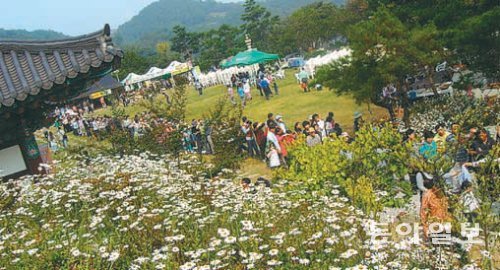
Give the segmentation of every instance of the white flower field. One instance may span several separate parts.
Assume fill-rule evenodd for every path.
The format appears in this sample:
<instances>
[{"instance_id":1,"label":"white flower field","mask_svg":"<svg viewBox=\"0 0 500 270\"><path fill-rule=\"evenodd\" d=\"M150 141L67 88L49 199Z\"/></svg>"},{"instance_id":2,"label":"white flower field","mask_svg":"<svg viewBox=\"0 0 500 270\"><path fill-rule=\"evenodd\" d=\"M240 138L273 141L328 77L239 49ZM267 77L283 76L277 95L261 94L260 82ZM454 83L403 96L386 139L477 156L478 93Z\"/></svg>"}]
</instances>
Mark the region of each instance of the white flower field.
<instances>
[{"instance_id":1,"label":"white flower field","mask_svg":"<svg viewBox=\"0 0 500 270\"><path fill-rule=\"evenodd\" d=\"M227 170L213 181L193 173L200 164L194 159L183 161L180 169L166 157L161 158L144 154L140 156L126 156L122 158L97 157L82 163L75 159L51 176L28 176L0 185L0 269L405 269L428 268L436 263L436 251L423 245L411 246L406 239L373 242L368 234L374 221L349 204L349 200L334 186L329 186L326 195L310 194L298 183L282 181L269 188L260 186L243 189ZM452 268L476 269L460 259L460 255L449 251L441 250L442 258Z\"/></svg>"}]
</instances>

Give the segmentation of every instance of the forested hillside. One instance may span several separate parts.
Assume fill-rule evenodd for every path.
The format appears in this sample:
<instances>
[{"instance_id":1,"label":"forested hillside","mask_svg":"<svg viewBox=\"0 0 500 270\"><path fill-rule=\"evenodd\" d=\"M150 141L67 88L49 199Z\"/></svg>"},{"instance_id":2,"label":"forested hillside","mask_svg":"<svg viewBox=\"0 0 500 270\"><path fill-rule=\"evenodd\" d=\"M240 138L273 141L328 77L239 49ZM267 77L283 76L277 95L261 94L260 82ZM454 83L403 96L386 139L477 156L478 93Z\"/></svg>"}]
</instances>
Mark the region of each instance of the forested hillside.
<instances>
[{"instance_id":1,"label":"forested hillside","mask_svg":"<svg viewBox=\"0 0 500 270\"><path fill-rule=\"evenodd\" d=\"M34 31L18 30L7 30L0 28L0 40L42 40L59 39L67 37L67 36L61 33L49 30L38 30Z\"/></svg>"},{"instance_id":2,"label":"forested hillside","mask_svg":"<svg viewBox=\"0 0 500 270\"><path fill-rule=\"evenodd\" d=\"M201 1L199 0L160 0L143 9L139 14L126 23L120 26L115 37L116 42L122 44L128 44L135 43L140 40L142 44L153 44L170 36L173 27L177 25L185 26L189 31L199 31L213 29L225 24L236 26L241 24L241 15L243 11L242 3L223 3L212 0ZM265 1L258 1L274 15L287 16L300 7L319 1L317 0L267 0ZM343 0L332 0L333 3L343 3Z\"/></svg>"}]
</instances>

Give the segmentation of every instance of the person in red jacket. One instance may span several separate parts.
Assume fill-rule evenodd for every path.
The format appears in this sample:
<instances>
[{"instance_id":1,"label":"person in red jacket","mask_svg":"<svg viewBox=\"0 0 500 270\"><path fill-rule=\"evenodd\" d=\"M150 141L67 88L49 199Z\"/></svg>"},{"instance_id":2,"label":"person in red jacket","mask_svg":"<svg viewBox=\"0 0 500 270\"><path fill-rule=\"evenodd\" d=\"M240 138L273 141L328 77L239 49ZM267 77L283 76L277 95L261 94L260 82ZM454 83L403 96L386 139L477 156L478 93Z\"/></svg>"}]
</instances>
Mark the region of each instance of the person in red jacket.
<instances>
[{"instance_id":1,"label":"person in red jacket","mask_svg":"<svg viewBox=\"0 0 500 270\"><path fill-rule=\"evenodd\" d=\"M255 136L255 140L260 150L261 158L265 160L265 153L267 137L267 131L265 127L265 123L262 123L257 122L253 123L253 128Z\"/></svg>"}]
</instances>

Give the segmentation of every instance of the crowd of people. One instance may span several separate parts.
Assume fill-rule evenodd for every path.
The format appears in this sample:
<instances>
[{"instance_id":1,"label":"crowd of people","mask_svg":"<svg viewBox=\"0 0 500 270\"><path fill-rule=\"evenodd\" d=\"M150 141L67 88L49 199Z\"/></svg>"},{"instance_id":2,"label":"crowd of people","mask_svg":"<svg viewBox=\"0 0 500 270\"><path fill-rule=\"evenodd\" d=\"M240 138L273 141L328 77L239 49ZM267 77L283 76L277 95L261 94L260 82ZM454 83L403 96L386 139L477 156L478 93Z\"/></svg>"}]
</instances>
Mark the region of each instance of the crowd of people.
<instances>
[{"instance_id":1,"label":"crowd of people","mask_svg":"<svg viewBox=\"0 0 500 270\"><path fill-rule=\"evenodd\" d=\"M476 219L480 203L472 191L476 183L474 175L474 168L478 167L485 163L488 155L499 141L498 134L494 140L485 128L472 127L465 134L458 123L454 123L449 127L439 123L433 131L429 130L424 131L423 140L419 141L414 130L409 128L405 133L404 140L412 146L417 156L430 163L447 156L452 159L454 163L453 167L443 175L434 175L422 168L413 167L413 172L408 176L419 195L421 203L420 215L424 230L424 235L427 236L429 220L437 220L441 222L449 221L450 217L448 196L453 194L459 196L464 208L463 213L471 224ZM445 194L444 190L436 185L438 178L443 179L448 186L451 194ZM498 163L500 159L497 158L491 162Z\"/></svg>"},{"instance_id":2,"label":"crowd of people","mask_svg":"<svg viewBox=\"0 0 500 270\"><path fill-rule=\"evenodd\" d=\"M54 126L56 130L55 134L51 129L44 129L43 133L51 150L55 152L61 147L66 148L69 146L68 132L78 137L86 137L98 140L102 140L107 135L111 135L118 129L122 131L126 131L129 136L134 139L139 140L148 132L156 128L163 128L166 135L175 130L181 130L182 134L182 141L179 142L187 153L195 153L210 154L214 153L214 144L212 138L212 126L208 122L201 119L194 119L189 123L176 123L156 116L149 112L145 112L138 114L133 117L125 116L120 118L107 116L86 117L84 111L64 108L56 110Z\"/></svg>"},{"instance_id":3,"label":"crowd of people","mask_svg":"<svg viewBox=\"0 0 500 270\"><path fill-rule=\"evenodd\" d=\"M442 157L449 157L454 161L454 166L442 176L434 175L429 171L412 164L407 164L413 171L404 178L412 183L421 201L420 214L424 229L424 233L427 237L429 220L438 220L443 222L449 219L447 195L436 185L437 179L441 177L450 188L451 193L459 196L464 206L464 214L472 223L475 219L480 203L474 196L473 189L475 181L473 170L486 162L486 158L495 145L500 141L499 135L492 139L487 129L481 128L470 128L467 134L462 133L461 126L454 122L449 128L439 123L433 131L429 130L425 131L421 139L412 128L402 132L403 138L402 142L410 145L417 159L430 163ZM331 111L324 121L319 114L312 114L307 121L294 123L293 128L288 128L283 116L269 113L266 122L253 122L246 117L242 118L241 131L245 138L243 147L250 157L258 157L267 161L269 167L274 169L282 166L286 167L288 154L287 147L301 136L305 138L305 143L310 147L314 147L333 137L343 138L348 144L355 140L355 135L364 123L361 113L356 112L354 116L353 137L343 131L339 124L334 120L334 115ZM498 163L500 158L492 161Z\"/></svg>"},{"instance_id":4,"label":"crowd of people","mask_svg":"<svg viewBox=\"0 0 500 270\"><path fill-rule=\"evenodd\" d=\"M474 221L480 203L474 196L474 168L481 166L492 149L499 141L499 134L492 138L485 128L471 127L466 134L457 122L448 127L440 123L432 130L427 130L420 134L411 128L403 132L403 143L409 144L413 150L415 157L431 162L444 156L452 157L454 165L449 172L441 176L437 176L421 167L413 167L412 163L408 165L413 171L405 177L407 181L411 182L420 198L421 203L420 214L424 229L424 234L427 235L429 220L446 221L451 216L448 212L448 196L436 184L436 178L442 178L448 184L452 193L460 196L464 206L464 212L470 221ZM126 132L133 138L140 140L148 130L158 127L164 128L165 134L181 129L182 141L179 141L186 153L215 154L214 138L212 138L213 128L208 121L201 119L194 119L189 123L174 123L147 112L136 115L132 118L126 116L120 119L107 116L97 117L84 117L95 109L91 104L85 102L78 106L65 106L54 111L56 133L46 129L44 134L52 150L56 151L59 146L68 147L69 143L67 134L72 133L76 136L83 136L102 139L104 134L108 134L118 128ZM249 156L264 161L272 169L289 166L288 151L289 145L302 137L307 147L314 147L334 138L340 138L351 144L356 138L356 133L361 129L365 122L361 113L355 112L351 135L344 131L335 119L333 112L329 112L324 120L318 113L310 115L306 120L288 125L284 116L270 113L263 122L253 121L247 117L242 118L240 131L241 150ZM248 85L250 80L247 74L233 75L233 84L240 88L242 84ZM270 84L265 76L261 80L269 83L261 85L262 95L271 90L264 88ZM243 86L243 101L251 100L251 95L245 92L246 86Z\"/></svg>"},{"instance_id":5,"label":"crowd of people","mask_svg":"<svg viewBox=\"0 0 500 270\"><path fill-rule=\"evenodd\" d=\"M265 69L260 69L254 79L249 73L249 72L234 74L231 77L231 82L227 86L227 90L228 96L232 104L236 104L236 95L238 95L242 105L245 106L248 102L252 100L252 85L259 91L260 96L265 97L267 101L274 95L279 95L279 88L277 82L277 80L270 71L266 71Z\"/></svg>"},{"instance_id":6,"label":"crowd of people","mask_svg":"<svg viewBox=\"0 0 500 270\"><path fill-rule=\"evenodd\" d=\"M321 116L316 113L312 115L306 120L294 123L293 127L288 127L283 116L269 113L266 122L254 122L246 117L242 117L241 132L244 138L242 148L246 151L250 157L257 157L263 160L267 160L270 168L276 168L282 166L287 166L287 146L303 135L308 146L312 147L335 135L343 138L349 142L353 140L348 133L343 131L339 124L335 121L333 112L329 112L327 117L323 120ZM362 118L358 112L356 121Z\"/></svg>"}]
</instances>

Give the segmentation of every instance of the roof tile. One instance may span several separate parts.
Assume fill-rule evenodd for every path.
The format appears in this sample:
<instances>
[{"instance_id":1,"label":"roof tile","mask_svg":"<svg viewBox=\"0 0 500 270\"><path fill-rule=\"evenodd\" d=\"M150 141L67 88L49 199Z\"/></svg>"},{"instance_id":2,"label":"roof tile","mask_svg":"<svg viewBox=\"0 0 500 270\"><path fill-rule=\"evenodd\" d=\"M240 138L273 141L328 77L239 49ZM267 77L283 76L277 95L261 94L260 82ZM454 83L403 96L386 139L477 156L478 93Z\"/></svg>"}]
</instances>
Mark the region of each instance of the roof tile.
<instances>
[{"instance_id":1,"label":"roof tile","mask_svg":"<svg viewBox=\"0 0 500 270\"><path fill-rule=\"evenodd\" d=\"M74 78L81 74L88 73L91 68L98 68L104 63L110 63L120 60L123 56L122 50L114 47L110 35L109 25L105 25L104 30L78 37L63 40L34 42L35 41L0 41L0 106L12 106L16 100L22 101L29 95L37 95L41 89L49 90L56 84L62 84L69 78Z\"/></svg>"}]
</instances>

